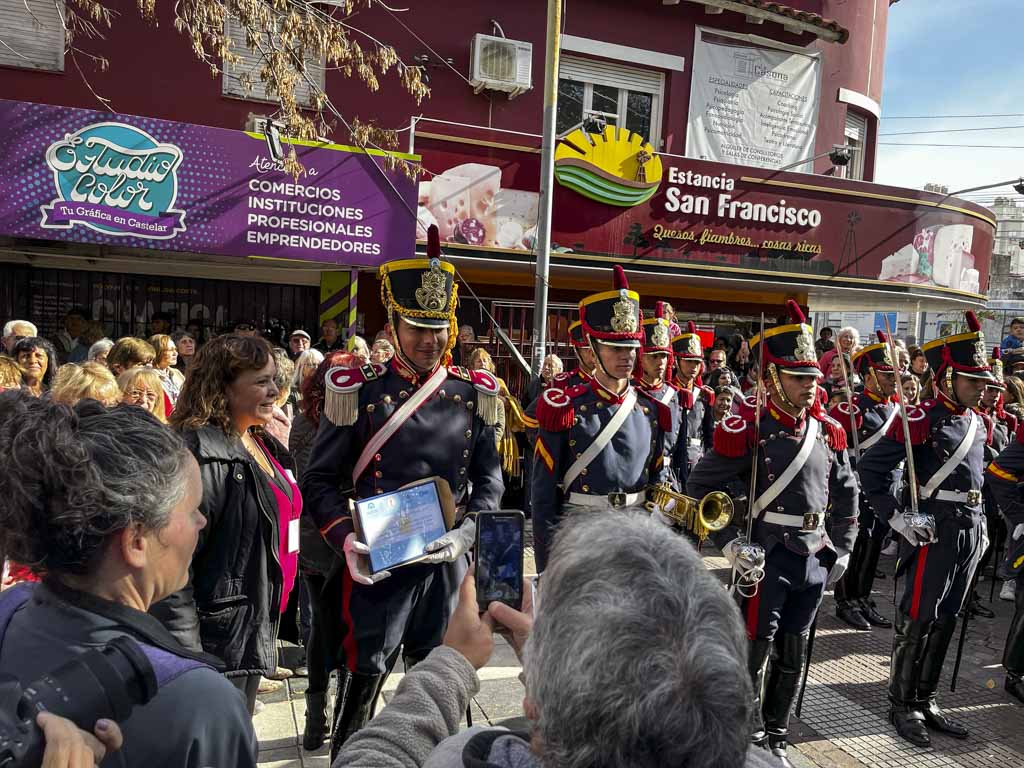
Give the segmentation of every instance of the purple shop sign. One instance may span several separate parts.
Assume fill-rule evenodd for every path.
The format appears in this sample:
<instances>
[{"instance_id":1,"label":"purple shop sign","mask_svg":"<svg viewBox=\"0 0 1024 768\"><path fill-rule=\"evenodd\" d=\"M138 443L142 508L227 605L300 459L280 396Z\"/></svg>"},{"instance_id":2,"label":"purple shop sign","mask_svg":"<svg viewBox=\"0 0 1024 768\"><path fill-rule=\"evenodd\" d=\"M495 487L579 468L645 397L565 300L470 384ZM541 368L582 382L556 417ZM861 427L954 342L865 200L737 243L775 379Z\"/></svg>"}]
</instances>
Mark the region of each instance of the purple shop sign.
<instances>
[{"instance_id":1,"label":"purple shop sign","mask_svg":"<svg viewBox=\"0 0 1024 768\"><path fill-rule=\"evenodd\" d=\"M7 139L0 147L0 235L225 255L296 259L354 266L375 266L389 260L412 257L415 241L416 183L400 171L386 171L382 153L332 145L296 145L297 154L307 173L296 180L270 159L265 140L257 134L161 120L30 103L0 100L0 122Z\"/></svg>"}]
</instances>

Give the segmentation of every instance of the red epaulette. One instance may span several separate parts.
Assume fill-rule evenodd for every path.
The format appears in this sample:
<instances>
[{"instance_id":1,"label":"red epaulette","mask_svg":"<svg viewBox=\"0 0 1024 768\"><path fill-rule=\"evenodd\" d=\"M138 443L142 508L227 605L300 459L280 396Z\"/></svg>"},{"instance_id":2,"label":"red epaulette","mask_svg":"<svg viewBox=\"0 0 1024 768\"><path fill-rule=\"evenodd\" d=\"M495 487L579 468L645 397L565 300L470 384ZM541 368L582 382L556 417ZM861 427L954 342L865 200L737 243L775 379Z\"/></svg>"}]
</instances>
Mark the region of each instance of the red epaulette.
<instances>
[{"instance_id":1,"label":"red epaulette","mask_svg":"<svg viewBox=\"0 0 1024 768\"><path fill-rule=\"evenodd\" d=\"M570 380L572 373L570 372L561 372L563 373L556 374L553 379L553 385L560 385L564 384Z\"/></svg>"},{"instance_id":2,"label":"red epaulette","mask_svg":"<svg viewBox=\"0 0 1024 768\"><path fill-rule=\"evenodd\" d=\"M907 417L909 425L910 438L913 445L922 445L930 439L930 421L927 414L939 401L930 399L923 402L918 406L909 406L907 410ZM887 432L887 437L902 444L904 440L902 417L898 414Z\"/></svg>"},{"instance_id":3,"label":"red epaulette","mask_svg":"<svg viewBox=\"0 0 1024 768\"><path fill-rule=\"evenodd\" d=\"M663 432L668 433L672 431L672 412L670 407L663 403L652 394L637 387L636 390L640 396L646 397L653 405L656 409L659 426Z\"/></svg>"},{"instance_id":4,"label":"red epaulette","mask_svg":"<svg viewBox=\"0 0 1024 768\"><path fill-rule=\"evenodd\" d=\"M358 418L359 390L365 383L379 378L386 373L387 367L381 364L367 364L359 367L349 368L337 366L330 369L325 374L324 416L334 425L340 427L353 425Z\"/></svg>"},{"instance_id":5,"label":"red epaulette","mask_svg":"<svg viewBox=\"0 0 1024 768\"><path fill-rule=\"evenodd\" d=\"M550 387L543 392L538 399L535 414L539 427L545 431L554 432L566 431L572 427L575 417L572 399L590 388L585 385L580 385L567 389Z\"/></svg>"},{"instance_id":6,"label":"red epaulette","mask_svg":"<svg viewBox=\"0 0 1024 768\"><path fill-rule=\"evenodd\" d=\"M1018 426L1018 421L1015 415L1008 412L1004 412L1002 417L1007 426L1009 432L1012 434L1016 433Z\"/></svg>"},{"instance_id":7,"label":"red epaulette","mask_svg":"<svg viewBox=\"0 0 1024 768\"><path fill-rule=\"evenodd\" d=\"M735 412L746 420L750 421L754 420L756 407L756 393L746 395L737 401L734 407Z\"/></svg>"},{"instance_id":8,"label":"red epaulette","mask_svg":"<svg viewBox=\"0 0 1024 768\"><path fill-rule=\"evenodd\" d=\"M748 419L738 414L730 414L721 420L716 427L713 434L713 448L716 453L726 457L735 458L743 456L749 451L755 437L754 431L751 427L752 418Z\"/></svg>"},{"instance_id":9,"label":"red epaulette","mask_svg":"<svg viewBox=\"0 0 1024 768\"><path fill-rule=\"evenodd\" d=\"M815 418L821 423L825 430L825 434L830 447L835 451L842 451L847 449L848 445L846 431L841 423L827 414L819 402L816 407L811 409L811 416Z\"/></svg>"},{"instance_id":10,"label":"red epaulette","mask_svg":"<svg viewBox=\"0 0 1024 768\"><path fill-rule=\"evenodd\" d=\"M850 433L861 428L863 419L863 412L858 406L853 405L851 415L851 403L840 401L829 411L828 415L833 419L840 423L846 433Z\"/></svg>"},{"instance_id":11,"label":"red epaulette","mask_svg":"<svg viewBox=\"0 0 1024 768\"><path fill-rule=\"evenodd\" d=\"M1015 431L1016 438L1018 443L1024 446L1024 420L1022 420Z\"/></svg>"}]
</instances>

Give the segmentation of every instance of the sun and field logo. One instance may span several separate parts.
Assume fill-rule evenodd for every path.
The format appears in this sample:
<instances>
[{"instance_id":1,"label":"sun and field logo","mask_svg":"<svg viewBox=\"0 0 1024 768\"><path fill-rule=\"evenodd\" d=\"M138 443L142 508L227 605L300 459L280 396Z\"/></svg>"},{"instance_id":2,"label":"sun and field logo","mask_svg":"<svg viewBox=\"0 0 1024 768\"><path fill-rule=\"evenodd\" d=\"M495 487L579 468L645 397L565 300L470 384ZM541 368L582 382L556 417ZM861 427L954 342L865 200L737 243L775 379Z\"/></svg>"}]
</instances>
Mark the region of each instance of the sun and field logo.
<instances>
[{"instance_id":1,"label":"sun and field logo","mask_svg":"<svg viewBox=\"0 0 1024 768\"><path fill-rule=\"evenodd\" d=\"M53 173L57 196L50 204L41 207L42 219L40 226L49 229L68 229L80 224L105 235L139 237L150 239L170 239L186 229L184 221L185 212L174 208L178 192L177 172L183 160L182 150L175 145L160 143L143 130L121 123L104 122L87 126L50 145L44 159Z\"/></svg>"},{"instance_id":2,"label":"sun and field logo","mask_svg":"<svg viewBox=\"0 0 1024 768\"><path fill-rule=\"evenodd\" d=\"M661 160L652 146L639 135L624 128L608 126L600 133L588 133L578 128L560 142L555 153L555 175L558 183L596 201L623 207L631 207L646 202L656 193L662 179L663 170Z\"/></svg>"}]
</instances>

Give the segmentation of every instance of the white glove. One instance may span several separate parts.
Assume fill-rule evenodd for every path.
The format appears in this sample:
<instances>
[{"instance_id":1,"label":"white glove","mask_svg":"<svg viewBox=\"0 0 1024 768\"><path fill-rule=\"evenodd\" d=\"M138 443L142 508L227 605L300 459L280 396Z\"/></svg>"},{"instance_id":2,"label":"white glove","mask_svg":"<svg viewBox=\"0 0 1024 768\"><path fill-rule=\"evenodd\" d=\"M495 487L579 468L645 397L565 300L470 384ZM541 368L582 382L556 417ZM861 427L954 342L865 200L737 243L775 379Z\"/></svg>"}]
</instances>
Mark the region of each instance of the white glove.
<instances>
[{"instance_id":1,"label":"white glove","mask_svg":"<svg viewBox=\"0 0 1024 768\"><path fill-rule=\"evenodd\" d=\"M851 558L850 554L845 554L838 558L830 570L827 578L826 587L832 587L840 580L847 570Z\"/></svg>"},{"instance_id":2,"label":"white glove","mask_svg":"<svg viewBox=\"0 0 1024 768\"><path fill-rule=\"evenodd\" d=\"M764 569L765 551L761 545L748 543L744 535L740 535L728 543L723 550L723 554L734 569L742 576L756 569Z\"/></svg>"},{"instance_id":3,"label":"white glove","mask_svg":"<svg viewBox=\"0 0 1024 768\"><path fill-rule=\"evenodd\" d=\"M382 571L371 575L368 555L370 550L365 544L357 540L355 532L349 532L344 542L344 553L349 572L354 582L365 585L372 585L390 576L390 571Z\"/></svg>"},{"instance_id":4,"label":"white glove","mask_svg":"<svg viewBox=\"0 0 1024 768\"><path fill-rule=\"evenodd\" d=\"M1012 539L1015 540L1019 539L1024 533L1024 523L1020 523L1013 529Z\"/></svg>"},{"instance_id":5,"label":"white glove","mask_svg":"<svg viewBox=\"0 0 1024 768\"><path fill-rule=\"evenodd\" d=\"M935 520L933 516L925 514L897 513L890 520L890 526L914 546L919 546L937 541L937 536L935 528Z\"/></svg>"},{"instance_id":6,"label":"white glove","mask_svg":"<svg viewBox=\"0 0 1024 768\"><path fill-rule=\"evenodd\" d=\"M475 541L475 521L471 518L467 518L460 527L452 530L425 546L425 551L431 554L424 558L422 562L431 563L454 562L471 549Z\"/></svg>"}]
</instances>

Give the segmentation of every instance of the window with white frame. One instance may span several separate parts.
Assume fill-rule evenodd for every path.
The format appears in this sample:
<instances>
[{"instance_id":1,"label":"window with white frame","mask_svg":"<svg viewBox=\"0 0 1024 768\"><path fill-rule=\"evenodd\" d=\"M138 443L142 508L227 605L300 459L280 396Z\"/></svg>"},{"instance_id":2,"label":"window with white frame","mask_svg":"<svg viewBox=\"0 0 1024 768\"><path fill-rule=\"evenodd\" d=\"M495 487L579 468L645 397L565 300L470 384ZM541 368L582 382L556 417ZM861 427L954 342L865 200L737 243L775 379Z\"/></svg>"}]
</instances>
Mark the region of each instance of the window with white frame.
<instances>
[{"instance_id":1,"label":"window with white frame","mask_svg":"<svg viewBox=\"0 0 1024 768\"><path fill-rule=\"evenodd\" d=\"M23 68L62 72L64 68L65 38L63 15L65 11L64 3L59 0L0 0L0 65Z\"/></svg>"},{"instance_id":2,"label":"window with white frame","mask_svg":"<svg viewBox=\"0 0 1024 768\"><path fill-rule=\"evenodd\" d=\"M660 148L661 128L661 111L664 87L664 74L658 71L563 55L560 59L557 116L557 130L560 134L583 122L584 118L602 112L607 124L624 127L640 135L652 143L655 148Z\"/></svg>"},{"instance_id":3,"label":"window with white frame","mask_svg":"<svg viewBox=\"0 0 1024 768\"><path fill-rule=\"evenodd\" d=\"M868 129L867 120L864 116L855 112L848 107L846 116L844 133L847 146L855 149L851 153L850 163L845 167L843 175L846 179L863 180L864 176L864 169L867 133Z\"/></svg>"},{"instance_id":4,"label":"window with white frame","mask_svg":"<svg viewBox=\"0 0 1024 768\"><path fill-rule=\"evenodd\" d=\"M236 64L225 64L223 77L222 94L254 101L276 103L278 99L268 93L267 87L260 78L263 56L261 52L248 49L244 27L235 18L229 16L226 22L226 34L232 42L231 51L242 59ZM296 85L295 92L296 103L303 106L312 106L315 91L309 83L300 78ZM306 70L310 78L319 89L323 90L325 70L323 61L307 61ZM243 76L248 76L249 89L243 81ZM266 40L266 45L270 46L270 41Z\"/></svg>"}]
</instances>

